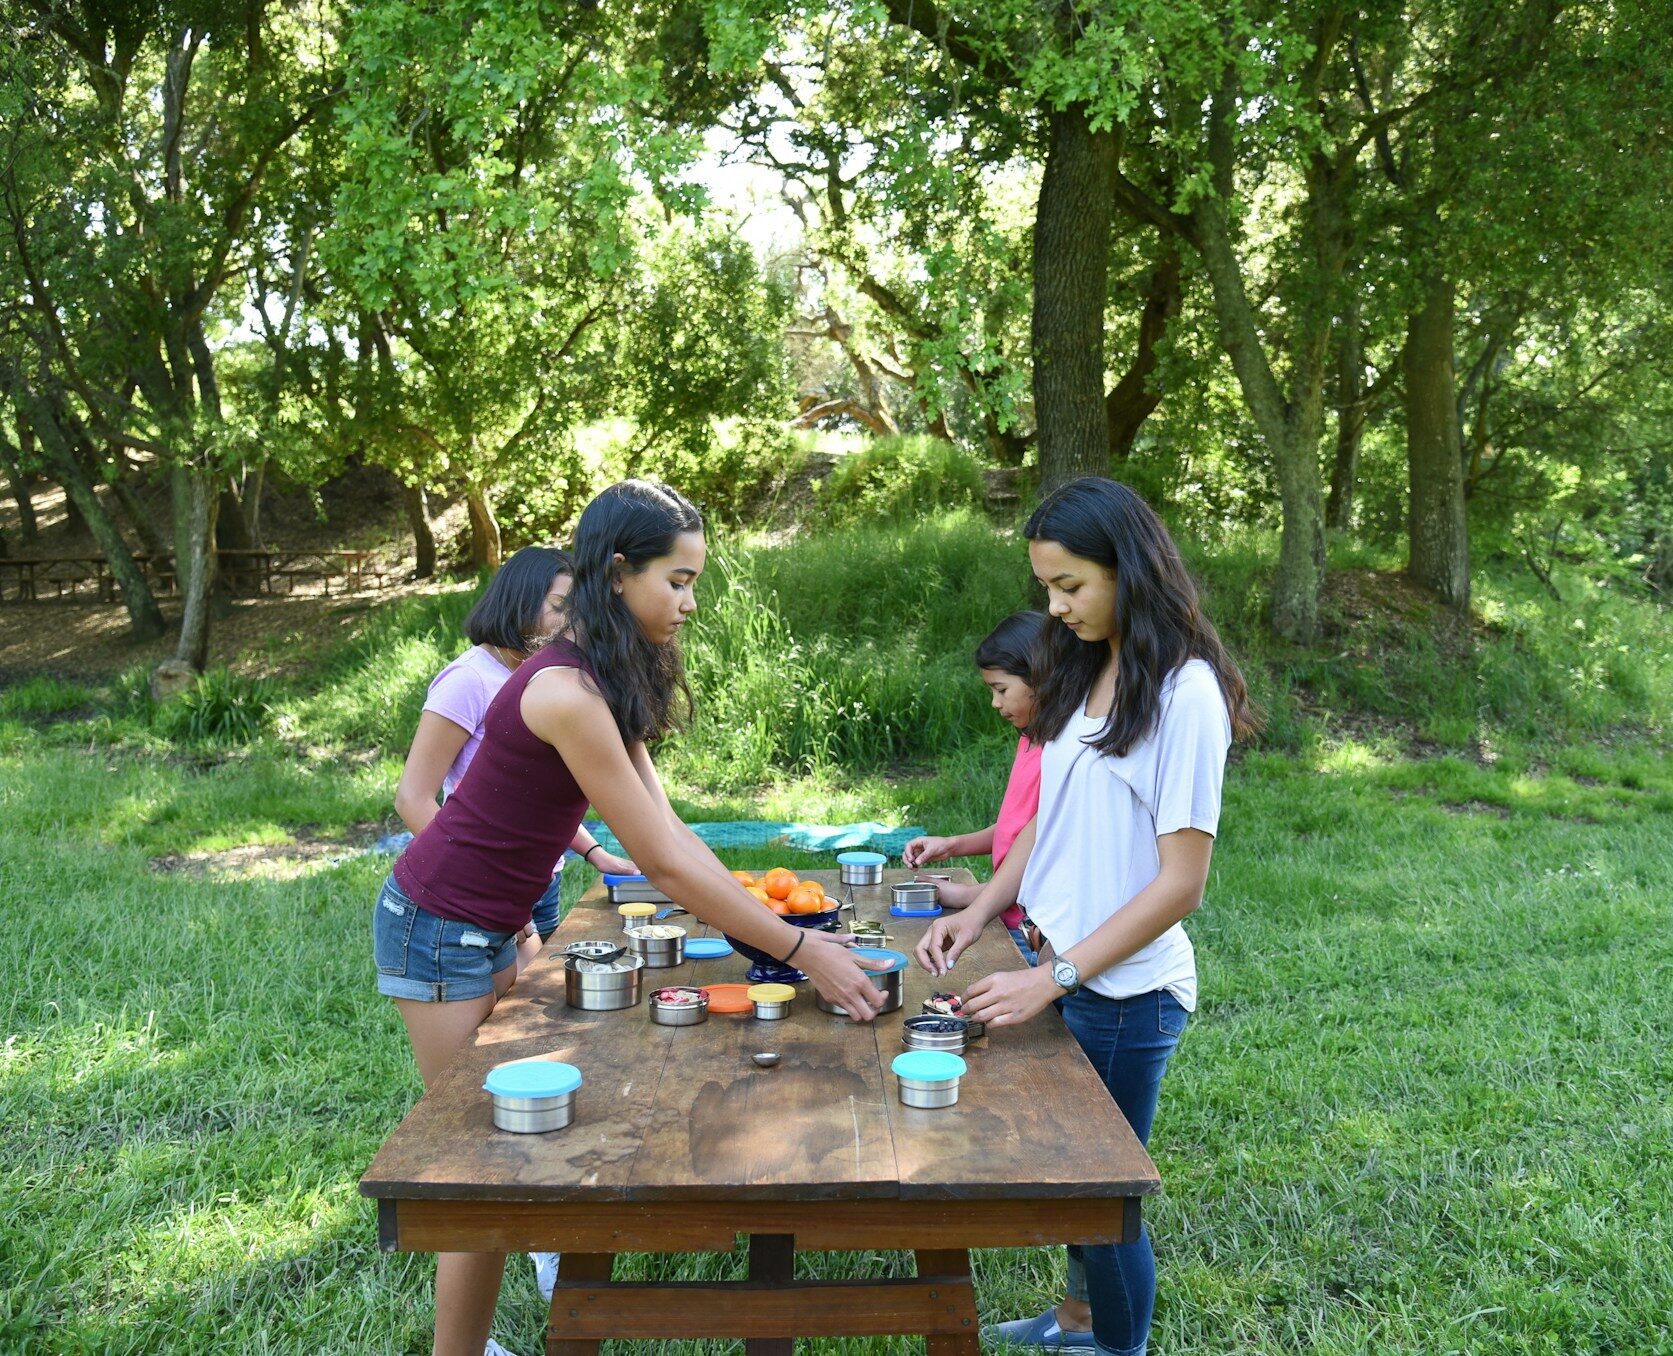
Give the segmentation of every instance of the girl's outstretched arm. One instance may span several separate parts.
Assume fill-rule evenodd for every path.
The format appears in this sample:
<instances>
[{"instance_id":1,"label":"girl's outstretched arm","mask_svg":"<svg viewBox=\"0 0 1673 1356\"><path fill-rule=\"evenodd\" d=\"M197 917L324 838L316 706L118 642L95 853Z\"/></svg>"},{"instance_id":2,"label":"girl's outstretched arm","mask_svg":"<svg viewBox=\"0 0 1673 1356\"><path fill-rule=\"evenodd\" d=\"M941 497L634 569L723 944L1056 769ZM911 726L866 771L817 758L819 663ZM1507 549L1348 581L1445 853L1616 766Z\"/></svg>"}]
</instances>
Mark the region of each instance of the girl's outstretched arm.
<instances>
[{"instance_id":1,"label":"girl's outstretched arm","mask_svg":"<svg viewBox=\"0 0 1673 1356\"><path fill-rule=\"evenodd\" d=\"M964 950L973 942L986 924L1017 900L1025 868L1035 841L1036 821L1031 819L1017 838L998 869L969 905L952 918L942 917L933 922L914 953L920 964L933 975L940 976L951 970Z\"/></svg>"},{"instance_id":2,"label":"girl's outstretched arm","mask_svg":"<svg viewBox=\"0 0 1673 1356\"><path fill-rule=\"evenodd\" d=\"M677 831L665 795L647 785L602 696L587 690L579 670L555 667L533 677L522 694L520 710L528 729L558 751L586 796L651 882L699 918L780 959L794 955L794 964L808 974L821 994L862 1022L876 1015L883 996L865 977L864 968L877 968L886 962L864 967L841 945L791 924L761 908L706 850L701 855L690 847L690 837Z\"/></svg>"},{"instance_id":3,"label":"girl's outstretched arm","mask_svg":"<svg viewBox=\"0 0 1673 1356\"><path fill-rule=\"evenodd\" d=\"M440 808L438 798L447 773L470 738L471 732L434 711L423 711L395 794L395 809L409 830L416 835L434 818Z\"/></svg>"}]
</instances>

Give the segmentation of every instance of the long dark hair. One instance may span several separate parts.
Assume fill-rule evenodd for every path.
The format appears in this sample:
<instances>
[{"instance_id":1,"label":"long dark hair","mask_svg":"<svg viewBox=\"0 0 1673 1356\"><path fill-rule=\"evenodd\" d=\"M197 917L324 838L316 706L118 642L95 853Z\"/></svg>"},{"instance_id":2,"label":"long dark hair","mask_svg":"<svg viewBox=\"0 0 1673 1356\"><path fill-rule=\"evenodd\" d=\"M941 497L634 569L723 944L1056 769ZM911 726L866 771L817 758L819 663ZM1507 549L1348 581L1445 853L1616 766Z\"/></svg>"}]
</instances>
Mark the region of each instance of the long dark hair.
<instances>
[{"instance_id":1,"label":"long dark hair","mask_svg":"<svg viewBox=\"0 0 1673 1356\"><path fill-rule=\"evenodd\" d=\"M1260 714L1250 703L1245 681L1200 607L1199 595L1176 546L1156 513L1128 486L1104 477L1082 477L1054 489L1033 512L1024 528L1027 540L1056 542L1071 554L1112 570L1116 584L1117 668L1114 704L1101 732L1086 741L1102 754L1122 755L1158 726L1162 686L1171 673L1193 657L1207 661L1215 671L1236 738L1248 737L1260 728ZM1105 641L1082 641L1063 624L1046 627L1039 644L1034 719L1026 733L1031 743L1044 743L1058 736L1085 701L1110 654Z\"/></svg>"},{"instance_id":2,"label":"long dark hair","mask_svg":"<svg viewBox=\"0 0 1673 1356\"><path fill-rule=\"evenodd\" d=\"M574 571L568 554L553 547L525 546L506 559L464 621L464 631L474 645L493 645L520 652L527 650L531 639L546 640L545 636L534 637L542 607L558 575Z\"/></svg>"},{"instance_id":3,"label":"long dark hair","mask_svg":"<svg viewBox=\"0 0 1673 1356\"><path fill-rule=\"evenodd\" d=\"M564 603L564 620L589 664L625 742L653 740L685 725L693 703L677 640L658 645L650 641L612 585L620 575L640 572L653 560L671 553L677 536L704 528L700 512L677 491L651 480L630 480L606 488L587 505L579 520L573 545L574 583Z\"/></svg>"},{"instance_id":4,"label":"long dark hair","mask_svg":"<svg viewBox=\"0 0 1673 1356\"><path fill-rule=\"evenodd\" d=\"M1049 619L1046 614L1038 611L1021 611L1008 615L977 646L974 656L976 667L997 670L1014 676L1033 686L1034 652Z\"/></svg>"}]
</instances>

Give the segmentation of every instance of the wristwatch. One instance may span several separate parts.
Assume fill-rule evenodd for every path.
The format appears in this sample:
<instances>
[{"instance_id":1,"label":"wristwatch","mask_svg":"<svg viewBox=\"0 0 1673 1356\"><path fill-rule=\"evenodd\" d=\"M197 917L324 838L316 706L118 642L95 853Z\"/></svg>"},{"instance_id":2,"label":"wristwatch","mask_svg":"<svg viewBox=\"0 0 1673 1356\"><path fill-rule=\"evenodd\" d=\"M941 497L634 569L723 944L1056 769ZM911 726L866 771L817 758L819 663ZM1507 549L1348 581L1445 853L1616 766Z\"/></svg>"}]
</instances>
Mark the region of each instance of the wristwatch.
<instances>
[{"instance_id":1,"label":"wristwatch","mask_svg":"<svg viewBox=\"0 0 1673 1356\"><path fill-rule=\"evenodd\" d=\"M1066 991L1066 995L1074 992L1081 986L1080 973L1077 966L1071 961L1063 957L1059 957L1053 960L1051 967L1051 975L1054 982Z\"/></svg>"}]
</instances>

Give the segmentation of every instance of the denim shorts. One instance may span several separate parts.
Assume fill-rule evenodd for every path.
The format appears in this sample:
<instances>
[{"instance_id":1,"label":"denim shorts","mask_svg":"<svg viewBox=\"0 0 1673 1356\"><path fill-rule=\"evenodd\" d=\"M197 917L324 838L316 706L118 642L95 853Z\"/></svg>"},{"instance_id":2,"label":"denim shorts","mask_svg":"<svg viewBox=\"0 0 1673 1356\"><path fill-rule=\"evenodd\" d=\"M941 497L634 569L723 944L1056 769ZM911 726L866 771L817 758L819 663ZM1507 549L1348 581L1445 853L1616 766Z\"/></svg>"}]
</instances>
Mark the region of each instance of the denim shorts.
<instances>
[{"instance_id":1,"label":"denim shorts","mask_svg":"<svg viewBox=\"0 0 1673 1356\"><path fill-rule=\"evenodd\" d=\"M494 976L516 963L516 934L440 917L413 903L390 876L384 883L374 907L372 925L378 992L389 997L428 1002L464 1001L493 993Z\"/></svg>"},{"instance_id":2,"label":"denim shorts","mask_svg":"<svg viewBox=\"0 0 1673 1356\"><path fill-rule=\"evenodd\" d=\"M560 869L555 873L547 890L533 906L532 922L543 941L549 938L559 925L559 915L562 886L561 858Z\"/></svg>"}]
</instances>

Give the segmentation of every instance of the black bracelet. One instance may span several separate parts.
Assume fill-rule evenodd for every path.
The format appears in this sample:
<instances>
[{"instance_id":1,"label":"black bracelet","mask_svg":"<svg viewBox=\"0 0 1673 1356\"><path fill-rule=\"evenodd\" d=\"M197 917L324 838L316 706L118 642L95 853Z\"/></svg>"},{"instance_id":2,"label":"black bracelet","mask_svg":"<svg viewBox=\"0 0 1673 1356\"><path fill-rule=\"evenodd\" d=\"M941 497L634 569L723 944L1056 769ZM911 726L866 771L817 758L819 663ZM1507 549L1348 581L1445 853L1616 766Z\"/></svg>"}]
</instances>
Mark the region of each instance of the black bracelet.
<instances>
[{"instance_id":1,"label":"black bracelet","mask_svg":"<svg viewBox=\"0 0 1673 1356\"><path fill-rule=\"evenodd\" d=\"M582 859L590 863L590 855L593 851L602 849L603 844L599 842L595 842L591 847L583 852Z\"/></svg>"},{"instance_id":2,"label":"black bracelet","mask_svg":"<svg viewBox=\"0 0 1673 1356\"><path fill-rule=\"evenodd\" d=\"M807 934L805 930L801 930L794 945L780 963L788 965L791 959L806 939Z\"/></svg>"}]
</instances>

